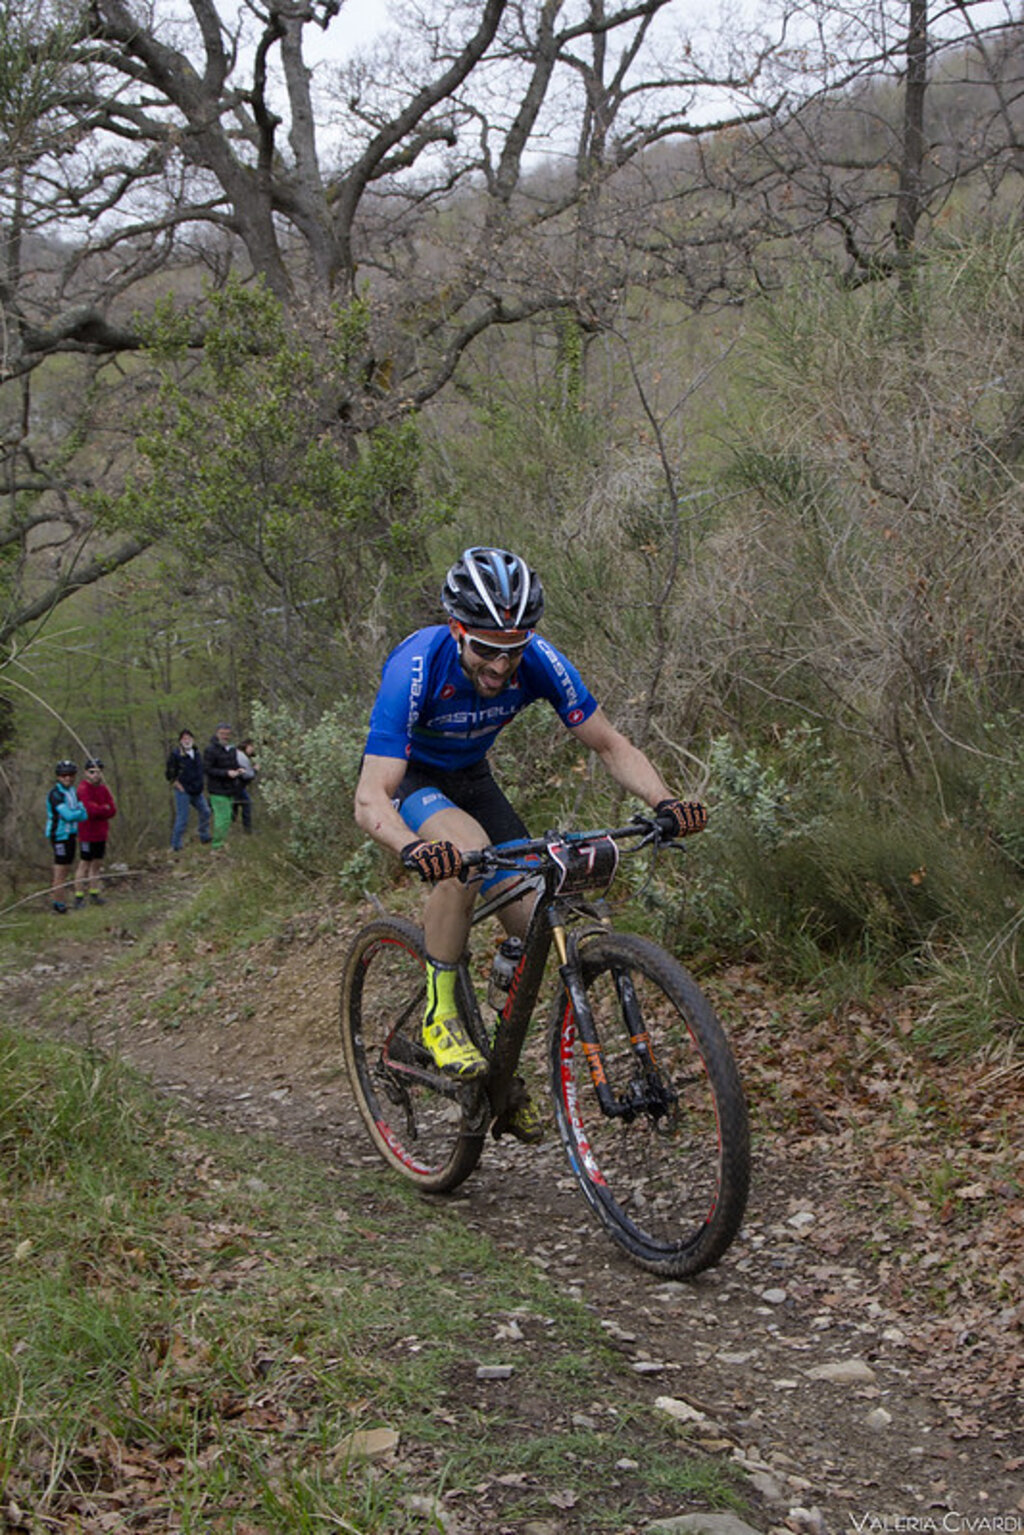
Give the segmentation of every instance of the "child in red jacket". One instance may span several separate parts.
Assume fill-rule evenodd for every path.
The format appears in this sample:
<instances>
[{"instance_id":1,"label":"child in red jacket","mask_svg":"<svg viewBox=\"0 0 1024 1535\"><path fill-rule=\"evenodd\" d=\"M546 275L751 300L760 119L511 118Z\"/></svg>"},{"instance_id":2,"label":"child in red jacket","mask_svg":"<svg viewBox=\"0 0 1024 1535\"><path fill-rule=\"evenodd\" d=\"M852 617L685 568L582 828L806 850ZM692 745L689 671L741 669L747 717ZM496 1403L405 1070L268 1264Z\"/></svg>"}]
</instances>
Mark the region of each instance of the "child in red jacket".
<instances>
[{"instance_id":1,"label":"child in red jacket","mask_svg":"<svg viewBox=\"0 0 1024 1535\"><path fill-rule=\"evenodd\" d=\"M110 791L103 780L103 763L99 758L86 758L83 780L78 787L78 797L89 815L79 828L79 848L80 860L76 871L74 903L77 910L84 905L88 884L91 901L99 906L105 903L99 889L110 820L117 814L116 806Z\"/></svg>"}]
</instances>

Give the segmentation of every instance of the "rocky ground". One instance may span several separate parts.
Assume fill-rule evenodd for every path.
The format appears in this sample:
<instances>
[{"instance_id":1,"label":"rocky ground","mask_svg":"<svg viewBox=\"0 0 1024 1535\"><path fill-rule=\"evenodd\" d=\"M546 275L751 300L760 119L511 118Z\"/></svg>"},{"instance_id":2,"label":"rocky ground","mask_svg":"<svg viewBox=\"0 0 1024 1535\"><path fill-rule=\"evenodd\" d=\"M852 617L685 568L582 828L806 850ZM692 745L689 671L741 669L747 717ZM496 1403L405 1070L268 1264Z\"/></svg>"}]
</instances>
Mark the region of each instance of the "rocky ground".
<instances>
[{"instance_id":1,"label":"rocky ground","mask_svg":"<svg viewBox=\"0 0 1024 1535\"><path fill-rule=\"evenodd\" d=\"M1018 1531L1024 1528L1024 1165L1021 1070L993 1061L953 1069L928 1062L910 1048L913 1000L895 998L875 1010L820 1019L780 1001L755 972L738 969L717 978L713 990L740 1059L755 1124L754 1182L747 1221L722 1265L691 1283L664 1283L631 1267L590 1222L552 1130L542 1148L496 1143L456 1199L467 1222L531 1259L594 1310L654 1401L687 1419L693 1441L743 1468L765 1511L765 1526L802 1531ZM325 931L321 919L297 920L240 959L200 951L202 977L184 1003L198 960L169 944L137 970L99 974L95 961L132 945L113 916L101 950L76 948L69 933L25 975L3 978L7 1012L36 1017L40 992L72 981L75 999L63 1028L77 1040L117 1051L202 1121L272 1134L314 1156L350 1164L376 1164L346 1088L336 1030L337 979L349 932Z\"/></svg>"}]
</instances>

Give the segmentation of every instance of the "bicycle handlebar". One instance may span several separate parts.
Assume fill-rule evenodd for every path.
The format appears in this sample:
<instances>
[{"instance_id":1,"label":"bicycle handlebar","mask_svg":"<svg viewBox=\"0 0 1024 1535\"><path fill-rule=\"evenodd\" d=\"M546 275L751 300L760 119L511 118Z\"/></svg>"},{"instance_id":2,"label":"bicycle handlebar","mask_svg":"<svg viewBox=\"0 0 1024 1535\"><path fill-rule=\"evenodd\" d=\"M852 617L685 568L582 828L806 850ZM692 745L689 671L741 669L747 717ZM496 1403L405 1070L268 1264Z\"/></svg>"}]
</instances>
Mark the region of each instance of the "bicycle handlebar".
<instances>
[{"instance_id":1,"label":"bicycle handlebar","mask_svg":"<svg viewBox=\"0 0 1024 1535\"><path fill-rule=\"evenodd\" d=\"M619 842L632 838L641 839L631 853L651 844L661 845L665 840L655 818L637 814L628 825L617 828L604 828L588 831L549 830L541 838L516 840L462 853L462 871L479 870L484 874L499 870L538 869L538 861L554 863L551 853L553 845L578 849L588 844L608 840Z\"/></svg>"}]
</instances>

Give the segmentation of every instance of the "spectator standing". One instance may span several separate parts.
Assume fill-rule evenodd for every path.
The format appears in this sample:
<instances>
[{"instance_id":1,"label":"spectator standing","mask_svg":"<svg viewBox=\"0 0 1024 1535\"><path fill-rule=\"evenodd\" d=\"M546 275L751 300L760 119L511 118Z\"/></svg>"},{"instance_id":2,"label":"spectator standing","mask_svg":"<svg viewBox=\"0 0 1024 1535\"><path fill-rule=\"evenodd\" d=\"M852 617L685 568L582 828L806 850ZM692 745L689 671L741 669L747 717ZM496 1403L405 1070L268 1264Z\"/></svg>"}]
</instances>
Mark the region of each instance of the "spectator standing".
<instances>
[{"instance_id":1,"label":"spectator standing","mask_svg":"<svg viewBox=\"0 0 1024 1535\"><path fill-rule=\"evenodd\" d=\"M237 820L241 815L243 833L252 833L252 802L249 790L257 775L258 766L254 758L255 742L250 738L246 738L234 749L238 764L242 771L242 777L236 780L236 795L232 810L232 821Z\"/></svg>"},{"instance_id":2,"label":"spectator standing","mask_svg":"<svg viewBox=\"0 0 1024 1535\"><path fill-rule=\"evenodd\" d=\"M110 821L118 812L110 790L103 780L103 764L100 759L91 757L85 760L84 776L77 790L79 799L87 812L87 818L79 824L79 861L76 873L74 898L75 910L84 906L87 890L93 904L100 905L106 904L99 891Z\"/></svg>"},{"instance_id":3,"label":"spectator standing","mask_svg":"<svg viewBox=\"0 0 1024 1535\"><path fill-rule=\"evenodd\" d=\"M50 842L53 856L51 887L52 908L55 913L63 914L68 910L64 895L69 881L69 870L75 861L78 825L86 819L88 813L80 801L74 786L74 780L77 775L77 765L72 761L65 759L58 762L55 769L56 782L47 795L46 835Z\"/></svg>"},{"instance_id":4,"label":"spectator standing","mask_svg":"<svg viewBox=\"0 0 1024 1535\"><path fill-rule=\"evenodd\" d=\"M207 792L209 796L213 822L212 848L215 852L223 847L232 820L232 806L235 800L237 781L243 777L243 769L239 766L235 749L231 744L232 726L222 723L217 728L205 750L203 758L206 775Z\"/></svg>"},{"instance_id":5,"label":"spectator standing","mask_svg":"<svg viewBox=\"0 0 1024 1535\"><path fill-rule=\"evenodd\" d=\"M166 765L166 778L173 788L175 801L175 815L171 837L171 850L181 852L188 823L190 810L194 807L198 816L200 843L211 843L211 810L204 792L204 764L193 734L189 729L183 729L179 735L178 743L169 754Z\"/></svg>"}]
</instances>

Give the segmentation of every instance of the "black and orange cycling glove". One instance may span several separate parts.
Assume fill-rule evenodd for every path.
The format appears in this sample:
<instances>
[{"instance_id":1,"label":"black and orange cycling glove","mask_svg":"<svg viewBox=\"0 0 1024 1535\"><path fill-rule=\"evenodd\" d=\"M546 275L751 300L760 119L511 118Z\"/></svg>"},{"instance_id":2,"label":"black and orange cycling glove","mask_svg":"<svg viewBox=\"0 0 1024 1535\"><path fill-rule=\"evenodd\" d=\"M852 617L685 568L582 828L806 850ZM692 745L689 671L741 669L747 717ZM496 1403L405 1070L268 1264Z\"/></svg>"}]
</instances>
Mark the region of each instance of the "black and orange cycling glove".
<instances>
[{"instance_id":1,"label":"black and orange cycling glove","mask_svg":"<svg viewBox=\"0 0 1024 1535\"><path fill-rule=\"evenodd\" d=\"M656 817L659 830L666 839L671 840L688 836L703 830L707 823L707 809L702 803L695 801L682 801L675 799L666 799L656 806Z\"/></svg>"},{"instance_id":2,"label":"black and orange cycling glove","mask_svg":"<svg viewBox=\"0 0 1024 1535\"><path fill-rule=\"evenodd\" d=\"M457 876L462 868L462 858L458 848L451 842L445 840L409 842L401 851L401 862L408 868L415 870L423 881L433 883Z\"/></svg>"}]
</instances>

